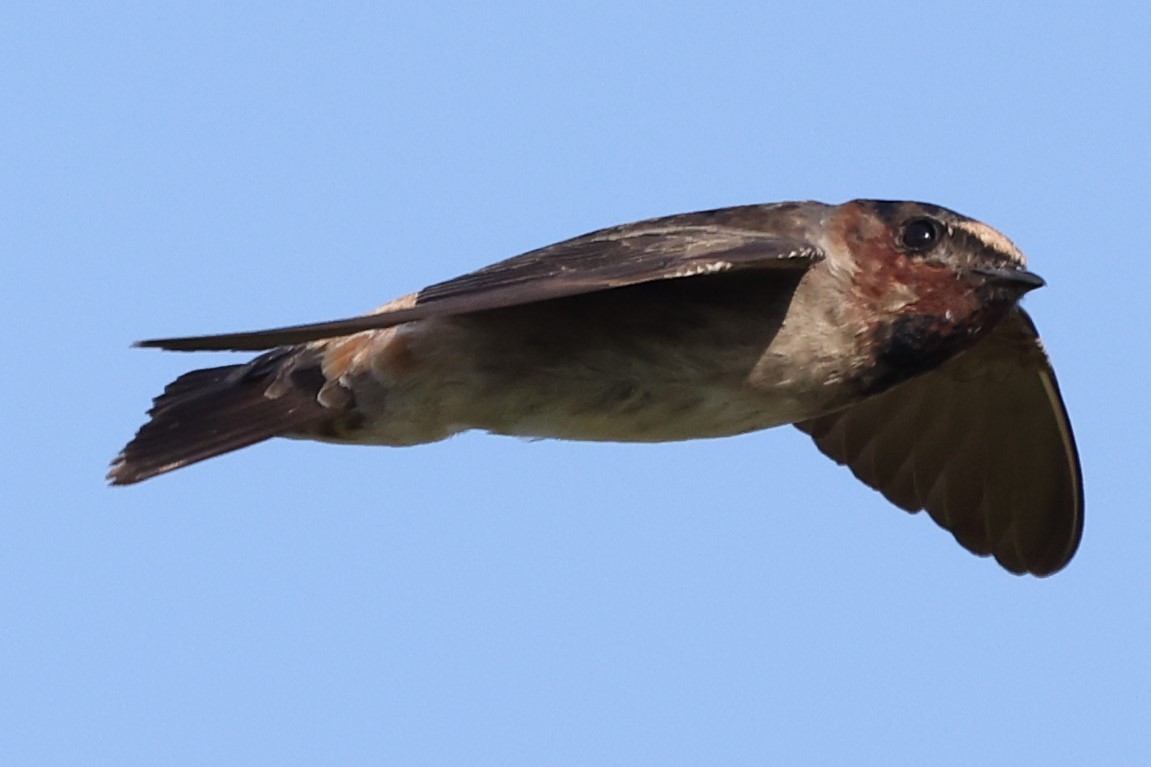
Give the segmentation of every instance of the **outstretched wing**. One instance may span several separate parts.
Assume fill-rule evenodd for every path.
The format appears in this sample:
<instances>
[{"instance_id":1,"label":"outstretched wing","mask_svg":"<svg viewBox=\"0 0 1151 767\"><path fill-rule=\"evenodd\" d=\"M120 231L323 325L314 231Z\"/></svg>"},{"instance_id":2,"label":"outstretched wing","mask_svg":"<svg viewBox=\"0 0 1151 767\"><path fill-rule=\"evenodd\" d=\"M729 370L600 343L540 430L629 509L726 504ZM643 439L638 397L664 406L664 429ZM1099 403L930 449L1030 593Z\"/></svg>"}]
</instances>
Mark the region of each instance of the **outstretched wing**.
<instances>
[{"instance_id":1,"label":"outstretched wing","mask_svg":"<svg viewBox=\"0 0 1151 767\"><path fill-rule=\"evenodd\" d=\"M158 339L139 342L136 346L185 351L214 350L260 350L379 329L438 315L454 315L543 301L661 280L680 279L733 271L805 269L823 256L813 244L751 228L712 223L702 214L685 214L606 229L520 255L469 274L426 288L418 293L413 304L353 318L267 330L195 337Z\"/></svg>"},{"instance_id":2,"label":"outstretched wing","mask_svg":"<svg viewBox=\"0 0 1151 767\"><path fill-rule=\"evenodd\" d=\"M1083 494L1081 472L1074 437L1054 375L1030 318L1018 308L978 345L935 370L842 411L796 425L814 438L818 448L903 509L913 512L924 509L964 547L981 556L991 555L1011 573L1053 574L1068 563L1077 549L1083 525Z\"/></svg>"}]
</instances>

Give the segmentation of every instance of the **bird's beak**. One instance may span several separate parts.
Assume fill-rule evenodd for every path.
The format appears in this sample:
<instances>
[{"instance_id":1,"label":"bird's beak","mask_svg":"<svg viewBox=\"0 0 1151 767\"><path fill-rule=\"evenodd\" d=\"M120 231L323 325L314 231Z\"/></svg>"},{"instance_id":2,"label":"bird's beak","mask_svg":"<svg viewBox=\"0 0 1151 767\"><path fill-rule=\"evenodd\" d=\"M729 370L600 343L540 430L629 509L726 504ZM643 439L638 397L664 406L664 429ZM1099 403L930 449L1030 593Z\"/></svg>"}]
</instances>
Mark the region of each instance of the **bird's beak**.
<instances>
[{"instance_id":1,"label":"bird's beak","mask_svg":"<svg viewBox=\"0 0 1151 767\"><path fill-rule=\"evenodd\" d=\"M1044 286L1046 281L1036 274L1025 269L1008 267L1002 268L988 268L976 267L969 271L991 281L1026 292Z\"/></svg>"}]
</instances>

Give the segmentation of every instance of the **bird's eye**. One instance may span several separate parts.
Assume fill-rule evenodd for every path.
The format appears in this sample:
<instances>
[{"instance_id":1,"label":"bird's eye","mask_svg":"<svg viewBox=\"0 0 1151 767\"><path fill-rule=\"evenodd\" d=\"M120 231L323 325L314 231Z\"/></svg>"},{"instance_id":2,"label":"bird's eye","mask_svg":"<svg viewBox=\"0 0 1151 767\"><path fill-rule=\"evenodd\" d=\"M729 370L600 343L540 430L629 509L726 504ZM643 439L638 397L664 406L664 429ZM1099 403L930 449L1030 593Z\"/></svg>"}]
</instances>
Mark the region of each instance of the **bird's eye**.
<instances>
[{"instance_id":1,"label":"bird's eye","mask_svg":"<svg viewBox=\"0 0 1151 767\"><path fill-rule=\"evenodd\" d=\"M925 252L930 250L938 244L942 236L942 226L932 218L914 218L905 223L899 235L899 241L904 249L914 252Z\"/></svg>"}]
</instances>

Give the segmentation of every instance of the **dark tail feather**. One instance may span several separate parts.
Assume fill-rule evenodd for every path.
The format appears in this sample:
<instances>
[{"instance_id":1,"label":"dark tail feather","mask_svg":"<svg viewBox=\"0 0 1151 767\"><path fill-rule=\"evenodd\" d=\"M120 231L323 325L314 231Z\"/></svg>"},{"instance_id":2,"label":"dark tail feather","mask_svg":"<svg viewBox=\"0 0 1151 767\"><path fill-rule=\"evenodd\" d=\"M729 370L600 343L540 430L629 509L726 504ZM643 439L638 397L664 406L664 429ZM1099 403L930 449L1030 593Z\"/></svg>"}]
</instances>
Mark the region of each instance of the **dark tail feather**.
<instances>
[{"instance_id":1,"label":"dark tail feather","mask_svg":"<svg viewBox=\"0 0 1151 767\"><path fill-rule=\"evenodd\" d=\"M246 364L196 370L183 375L167 386L149 411L150 419L113 461L107 476L112 485L132 484L184 466L245 447L331 418L335 414L317 401L317 393L325 381L317 365L303 359L301 352L286 349L273 351Z\"/></svg>"}]
</instances>

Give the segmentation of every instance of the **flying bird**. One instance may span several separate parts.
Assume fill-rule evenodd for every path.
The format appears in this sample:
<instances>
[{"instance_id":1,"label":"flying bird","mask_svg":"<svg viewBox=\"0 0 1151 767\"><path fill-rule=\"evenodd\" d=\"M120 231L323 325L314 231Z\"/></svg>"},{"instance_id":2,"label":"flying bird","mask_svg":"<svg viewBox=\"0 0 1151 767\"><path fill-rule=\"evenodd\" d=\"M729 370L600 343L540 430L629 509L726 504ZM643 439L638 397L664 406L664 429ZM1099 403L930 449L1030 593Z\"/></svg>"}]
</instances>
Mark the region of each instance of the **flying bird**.
<instances>
[{"instance_id":1,"label":"flying bird","mask_svg":"<svg viewBox=\"0 0 1151 767\"><path fill-rule=\"evenodd\" d=\"M1044 284L1014 245L994 228L941 207L915 202L857 200L838 205L804 201L743 206L661 217L604 229L520 255L392 301L366 315L334 321L250 332L142 341L137 346L181 351L224 350L265 352L246 363L192 371L176 379L154 401L148 421L112 463L108 478L114 485L130 484L278 436L344 443L402 446L433 442L470 429L523 437L626 442L656 442L729 436L791 423L812 437L818 448L903 510L925 511L972 553L992 556L1009 572L1048 575L1066 566L1078 547L1083 523L1083 489L1077 449L1056 379L1030 318L1017 304L1025 293Z\"/></svg>"}]
</instances>

